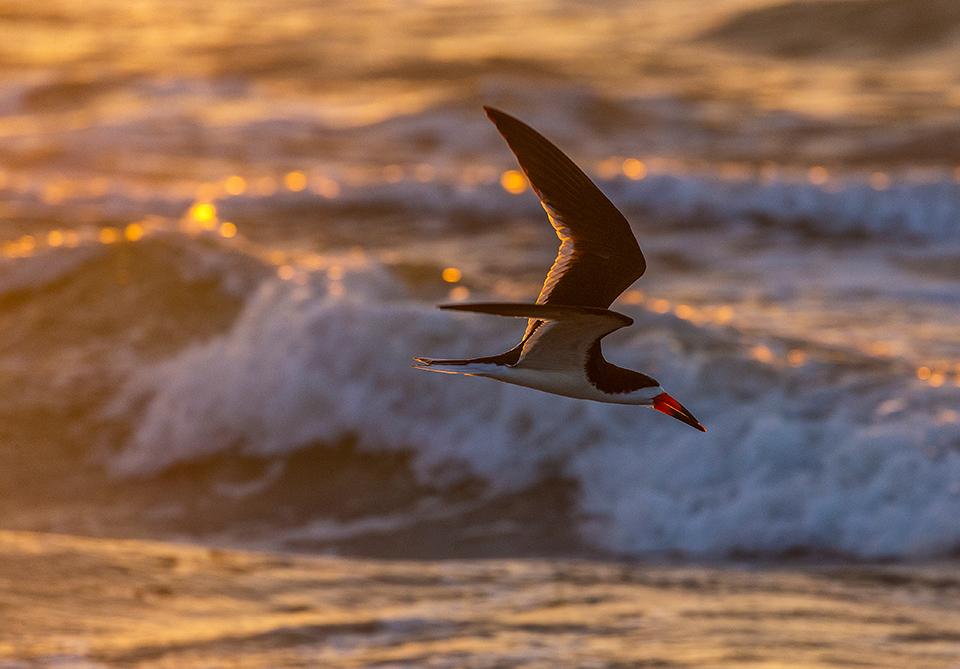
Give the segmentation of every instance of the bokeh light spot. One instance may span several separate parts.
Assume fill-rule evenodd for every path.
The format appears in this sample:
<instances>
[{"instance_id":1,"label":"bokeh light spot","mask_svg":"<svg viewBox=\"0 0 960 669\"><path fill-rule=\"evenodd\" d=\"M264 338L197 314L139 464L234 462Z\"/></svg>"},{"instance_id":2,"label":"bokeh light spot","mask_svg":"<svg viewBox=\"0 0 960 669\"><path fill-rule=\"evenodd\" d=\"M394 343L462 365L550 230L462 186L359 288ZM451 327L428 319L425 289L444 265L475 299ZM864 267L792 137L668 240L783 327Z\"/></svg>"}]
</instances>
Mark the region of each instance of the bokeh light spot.
<instances>
[{"instance_id":1,"label":"bokeh light spot","mask_svg":"<svg viewBox=\"0 0 960 669\"><path fill-rule=\"evenodd\" d=\"M660 298L650 301L650 309L657 313L661 313L661 314L669 312L671 306L669 301L665 299Z\"/></svg>"},{"instance_id":2,"label":"bokeh light spot","mask_svg":"<svg viewBox=\"0 0 960 669\"><path fill-rule=\"evenodd\" d=\"M313 187L314 191L326 199L333 199L339 196L341 189L339 183L334 180L327 177L321 176L316 179L316 183Z\"/></svg>"},{"instance_id":3,"label":"bokeh light spot","mask_svg":"<svg viewBox=\"0 0 960 669\"><path fill-rule=\"evenodd\" d=\"M124 237L127 241L134 242L139 241L144 235L144 227L139 223L134 222L127 225L124 229Z\"/></svg>"},{"instance_id":4,"label":"bokeh light spot","mask_svg":"<svg viewBox=\"0 0 960 669\"><path fill-rule=\"evenodd\" d=\"M829 178L829 172L825 167L817 165L808 169L808 179L811 184L817 185L821 185L827 182Z\"/></svg>"},{"instance_id":5,"label":"bokeh light spot","mask_svg":"<svg viewBox=\"0 0 960 669\"><path fill-rule=\"evenodd\" d=\"M215 206L211 203L207 202L199 202L192 205L189 212L189 217L204 228L211 229L214 227L217 214Z\"/></svg>"},{"instance_id":6,"label":"bokeh light spot","mask_svg":"<svg viewBox=\"0 0 960 669\"><path fill-rule=\"evenodd\" d=\"M120 237L120 231L116 228L111 226L100 228L98 235L98 240L104 244L111 244L117 242Z\"/></svg>"},{"instance_id":7,"label":"bokeh light spot","mask_svg":"<svg viewBox=\"0 0 960 669\"><path fill-rule=\"evenodd\" d=\"M304 190L307 185L307 176L301 171L290 171L284 177L284 185L290 192L299 192Z\"/></svg>"},{"instance_id":8,"label":"bokeh light spot","mask_svg":"<svg viewBox=\"0 0 960 669\"><path fill-rule=\"evenodd\" d=\"M235 237L238 231L237 226L233 223L228 221L224 221L219 227L219 233L221 237L229 239Z\"/></svg>"},{"instance_id":9,"label":"bokeh light spot","mask_svg":"<svg viewBox=\"0 0 960 669\"><path fill-rule=\"evenodd\" d=\"M597 166L597 172L599 177L603 179L611 179L617 176L621 172L623 164L621 160L615 157L611 157L603 160Z\"/></svg>"},{"instance_id":10,"label":"bokeh light spot","mask_svg":"<svg viewBox=\"0 0 960 669\"><path fill-rule=\"evenodd\" d=\"M635 158L627 158L622 165L622 170L625 176L632 180L640 180L646 177L647 173L647 168L644 162Z\"/></svg>"},{"instance_id":11,"label":"bokeh light spot","mask_svg":"<svg viewBox=\"0 0 960 669\"><path fill-rule=\"evenodd\" d=\"M879 191L887 190L890 186L891 182L890 176L885 173L881 172L874 172L870 178L870 184L873 189Z\"/></svg>"},{"instance_id":12,"label":"bokeh light spot","mask_svg":"<svg viewBox=\"0 0 960 669\"><path fill-rule=\"evenodd\" d=\"M730 305L722 305L715 311L715 320L720 324L727 324L733 319L734 311Z\"/></svg>"},{"instance_id":13,"label":"bokeh light spot","mask_svg":"<svg viewBox=\"0 0 960 669\"><path fill-rule=\"evenodd\" d=\"M247 188L247 182L242 176L234 175L227 178L224 183L224 190L229 194L234 196L243 194Z\"/></svg>"},{"instance_id":14,"label":"bokeh light spot","mask_svg":"<svg viewBox=\"0 0 960 669\"><path fill-rule=\"evenodd\" d=\"M937 421L939 424L954 423L960 422L960 413L952 409L942 409L937 414Z\"/></svg>"},{"instance_id":15,"label":"bokeh light spot","mask_svg":"<svg viewBox=\"0 0 960 669\"><path fill-rule=\"evenodd\" d=\"M462 301L468 299L470 295L469 289L464 286L456 286L451 288L448 294L449 299L455 301Z\"/></svg>"},{"instance_id":16,"label":"bokeh light spot","mask_svg":"<svg viewBox=\"0 0 960 669\"><path fill-rule=\"evenodd\" d=\"M383 170L383 178L389 183L398 183L404 178L404 170L402 166L394 164L386 166Z\"/></svg>"},{"instance_id":17,"label":"bokeh light spot","mask_svg":"<svg viewBox=\"0 0 960 669\"><path fill-rule=\"evenodd\" d=\"M512 194L521 194L527 189L527 181L523 173L517 170L508 170L503 172L500 179L500 183L504 190Z\"/></svg>"}]
</instances>

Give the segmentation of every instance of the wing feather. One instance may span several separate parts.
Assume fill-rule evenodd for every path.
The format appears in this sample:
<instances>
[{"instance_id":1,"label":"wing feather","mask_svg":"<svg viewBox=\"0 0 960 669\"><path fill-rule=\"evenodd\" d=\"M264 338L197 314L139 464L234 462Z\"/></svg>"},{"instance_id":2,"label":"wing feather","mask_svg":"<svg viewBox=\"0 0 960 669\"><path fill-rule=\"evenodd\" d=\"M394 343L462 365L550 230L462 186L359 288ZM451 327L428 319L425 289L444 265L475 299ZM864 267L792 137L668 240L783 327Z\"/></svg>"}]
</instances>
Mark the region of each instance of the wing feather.
<instances>
[{"instance_id":1,"label":"wing feather","mask_svg":"<svg viewBox=\"0 0 960 669\"><path fill-rule=\"evenodd\" d=\"M521 344L522 348L516 365L531 368L555 370L582 369L591 350L597 342L609 333L632 324L633 320L624 314L600 308L557 305L498 303L440 305L441 309L475 312L537 320L540 325L526 335Z\"/></svg>"},{"instance_id":2,"label":"wing feather","mask_svg":"<svg viewBox=\"0 0 960 669\"><path fill-rule=\"evenodd\" d=\"M486 113L508 144L546 212L561 243L555 261L548 272L537 300L540 304L563 304L605 308L645 272L646 262L628 222L612 203L575 163L553 144L528 125L501 111L485 106Z\"/></svg>"}]
</instances>

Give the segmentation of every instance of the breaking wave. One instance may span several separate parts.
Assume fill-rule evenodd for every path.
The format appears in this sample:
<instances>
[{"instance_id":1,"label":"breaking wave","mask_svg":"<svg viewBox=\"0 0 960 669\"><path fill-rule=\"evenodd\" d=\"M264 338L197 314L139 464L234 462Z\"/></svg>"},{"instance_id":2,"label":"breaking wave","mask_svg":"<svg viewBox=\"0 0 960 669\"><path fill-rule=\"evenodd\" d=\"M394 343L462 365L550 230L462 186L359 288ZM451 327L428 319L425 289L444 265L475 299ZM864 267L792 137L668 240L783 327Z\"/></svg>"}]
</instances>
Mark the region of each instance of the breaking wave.
<instances>
[{"instance_id":1,"label":"breaking wave","mask_svg":"<svg viewBox=\"0 0 960 669\"><path fill-rule=\"evenodd\" d=\"M949 241L960 240L960 183L946 176L927 182L896 181L878 188L865 178L852 177L825 185L807 183L802 180L746 178L728 179L713 175L679 174L659 174L634 182L626 178L599 180L604 190L624 211L645 215L644 224L679 225L690 227L743 223L754 224L766 228L825 237L848 236L877 236ZM509 202L497 197L499 186L491 183L485 186L424 185L406 183L358 189L345 195L347 202L388 204L403 210L415 201L419 211L434 209L435 214L455 212L482 213L484 218L529 213L529 202L525 197Z\"/></svg>"},{"instance_id":2,"label":"breaking wave","mask_svg":"<svg viewBox=\"0 0 960 669\"><path fill-rule=\"evenodd\" d=\"M112 391L100 417L124 425L124 444L106 457L119 484L133 487L178 468L242 460L264 463L258 478L232 487L222 484L213 495L240 508L266 494L278 506L305 495L285 488L284 470L305 454L352 444L372 468L377 461L410 470L409 493L430 495L413 503L414 519L456 518L476 505L437 502L437 494L479 483L486 501L512 495L514 505L537 505L546 479L572 484L569 513L584 544L608 554L719 556L800 553L908 557L948 554L960 548L960 530L952 520L960 511L960 424L954 411L960 391L917 383L897 360L869 358L851 351L791 366L778 356L761 362L749 354L747 337L733 327L690 323L672 315L626 306L638 325L610 340L607 356L622 364L649 371L696 413L711 430L703 435L644 409L574 401L479 379L424 374L409 367L412 354L486 354L515 337L515 323L439 312L417 298L390 268L367 256L330 257L286 281L246 258L241 263L212 249L186 256L180 242L155 240L127 253L180 259L180 281L195 280L201 258L207 280L243 271L257 286L233 316L212 331L205 313L183 310L178 330L203 332L169 354L142 356ZM366 532L387 534L404 525L385 510L342 523L317 509L273 538L313 537L318 544ZM385 492L375 485L350 490L352 496L374 500ZM96 275L109 260L101 257L71 271ZM305 484L323 490L328 472L315 467ZM546 524L553 522L549 508L537 516ZM108 299L101 308L118 308Z\"/></svg>"}]
</instances>

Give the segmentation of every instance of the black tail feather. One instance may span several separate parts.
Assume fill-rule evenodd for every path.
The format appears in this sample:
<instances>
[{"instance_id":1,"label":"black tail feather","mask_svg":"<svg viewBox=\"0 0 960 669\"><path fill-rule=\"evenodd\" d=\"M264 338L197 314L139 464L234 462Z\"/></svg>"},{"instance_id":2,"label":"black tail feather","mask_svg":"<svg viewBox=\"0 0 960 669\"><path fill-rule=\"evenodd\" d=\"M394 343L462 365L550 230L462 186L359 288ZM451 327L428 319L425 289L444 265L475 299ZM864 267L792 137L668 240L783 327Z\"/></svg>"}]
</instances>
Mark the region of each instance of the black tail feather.
<instances>
[{"instance_id":1,"label":"black tail feather","mask_svg":"<svg viewBox=\"0 0 960 669\"><path fill-rule=\"evenodd\" d=\"M478 361L474 359L435 359L423 357L415 357L414 359L415 363L425 366L438 365L464 365Z\"/></svg>"},{"instance_id":2,"label":"black tail feather","mask_svg":"<svg viewBox=\"0 0 960 669\"><path fill-rule=\"evenodd\" d=\"M415 362L420 365L426 366L437 365L466 365L474 363L482 363L509 366L516 364L518 362L522 348L522 343L512 349L503 353L497 355L467 359L435 359L423 357L418 357L414 358Z\"/></svg>"}]
</instances>

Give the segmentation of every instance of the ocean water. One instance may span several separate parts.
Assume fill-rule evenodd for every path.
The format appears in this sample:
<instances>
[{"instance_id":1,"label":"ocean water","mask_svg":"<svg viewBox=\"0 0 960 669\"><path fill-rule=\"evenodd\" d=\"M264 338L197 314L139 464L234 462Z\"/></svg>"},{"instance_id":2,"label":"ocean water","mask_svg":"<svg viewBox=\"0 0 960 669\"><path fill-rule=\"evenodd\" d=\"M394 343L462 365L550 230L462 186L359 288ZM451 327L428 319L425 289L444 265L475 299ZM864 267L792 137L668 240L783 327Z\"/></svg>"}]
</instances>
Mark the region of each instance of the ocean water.
<instances>
[{"instance_id":1,"label":"ocean water","mask_svg":"<svg viewBox=\"0 0 960 669\"><path fill-rule=\"evenodd\" d=\"M21 615L0 627L0 667L140 668L313 667L466 668L636 667L717 669L749 667L927 669L955 669L960 638L956 570L948 565L928 566L923 572L903 567L828 566L793 568L643 566L582 560L464 560L413 562L255 553L141 541L90 539L4 531L0 535L0 603ZM24 569L36 578L22 579Z\"/></svg>"},{"instance_id":2,"label":"ocean water","mask_svg":"<svg viewBox=\"0 0 960 669\"><path fill-rule=\"evenodd\" d=\"M960 15L949 0L774 3L760 0L606 2L601 8L565 2L392 2L54 0L31 4L0 1L0 473L0 527L6 530L186 541L272 551L416 560L441 573L445 559L498 558L492 567L464 565L466 588L485 570L527 570L553 584L552 560L588 560L588 572L607 574L610 559L710 564L759 559L757 602L800 578L814 598L834 596L799 562L894 560L917 583L946 568L916 565L955 558L960 549L960 80ZM505 145L481 112L483 103L500 107L537 127L581 164L630 220L648 260L648 273L613 305L637 322L604 341L608 359L653 375L710 429L704 435L646 409L579 402L483 380L424 374L410 368L411 357L491 355L513 344L521 326L507 319L439 312L436 302L534 299L557 241ZM518 653L534 666L557 666L529 629ZM645 655L648 666L741 666L677 655ZM901 640L906 653L939 644L957 651L955 630L947 639ZM944 658L886 664L872 657L863 666L950 666ZM600 655L595 666L635 666L639 656ZM849 593L879 610L888 606L879 589ZM435 666L516 666L510 658L488 663L452 660ZM851 666L826 654L799 666ZM382 666L434 666L382 656ZM712 565L721 581L746 577ZM69 550L111 550L107 540Z\"/></svg>"}]
</instances>

